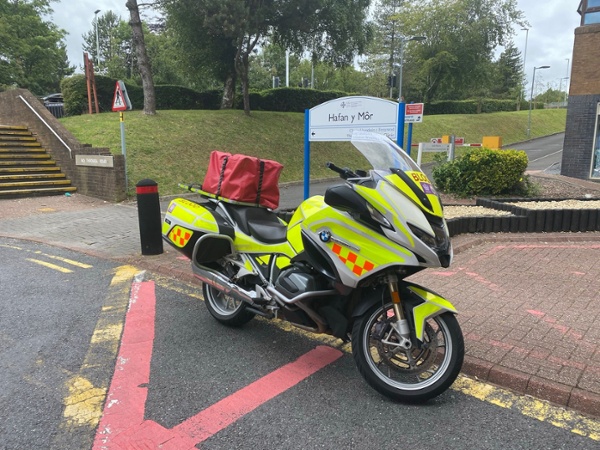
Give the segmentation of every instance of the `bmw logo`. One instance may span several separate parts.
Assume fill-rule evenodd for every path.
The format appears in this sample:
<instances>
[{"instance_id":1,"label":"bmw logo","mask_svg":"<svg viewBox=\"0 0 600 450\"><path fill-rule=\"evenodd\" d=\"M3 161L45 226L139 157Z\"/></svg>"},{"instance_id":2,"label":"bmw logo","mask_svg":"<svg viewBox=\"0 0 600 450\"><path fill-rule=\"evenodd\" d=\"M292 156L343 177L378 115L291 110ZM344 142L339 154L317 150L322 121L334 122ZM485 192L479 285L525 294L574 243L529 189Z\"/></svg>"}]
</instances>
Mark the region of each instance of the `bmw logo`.
<instances>
[{"instance_id":1,"label":"bmw logo","mask_svg":"<svg viewBox=\"0 0 600 450\"><path fill-rule=\"evenodd\" d=\"M320 240L323 242L329 242L331 239L331 233L328 231L321 231L319 234Z\"/></svg>"}]
</instances>

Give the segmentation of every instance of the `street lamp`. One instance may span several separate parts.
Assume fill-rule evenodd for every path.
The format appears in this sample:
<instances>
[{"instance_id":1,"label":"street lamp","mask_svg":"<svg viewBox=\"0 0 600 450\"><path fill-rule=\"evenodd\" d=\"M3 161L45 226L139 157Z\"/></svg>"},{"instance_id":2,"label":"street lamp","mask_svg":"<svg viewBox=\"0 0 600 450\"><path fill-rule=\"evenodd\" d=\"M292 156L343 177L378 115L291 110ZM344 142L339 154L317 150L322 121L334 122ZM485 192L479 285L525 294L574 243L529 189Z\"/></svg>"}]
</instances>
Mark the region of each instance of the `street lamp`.
<instances>
[{"instance_id":1,"label":"street lamp","mask_svg":"<svg viewBox=\"0 0 600 450\"><path fill-rule=\"evenodd\" d=\"M399 36L400 46L400 62L398 66L399 68L399 86L398 101L401 102L402 100L402 89L403 75L404 53L404 43L410 41L417 41L421 42L427 39L425 36Z\"/></svg>"},{"instance_id":2,"label":"street lamp","mask_svg":"<svg viewBox=\"0 0 600 450\"><path fill-rule=\"evenodd\" d=\"M534 68L532 80L531 91L529 102L528 126L527 131L527 135L528 139L530 137L531 123L531 119L532 103L535 79L535 74L536 70L545 69L547 69L551 67L547 65L544 66L536 67L534 67Z\"/></svg>"},{"instance_id":3,"label":"street lamp","mask_svg":"<svg viewBox=\"0 0 600 450\"><path fill-rule=\"evenodd\" d=\"M96 60L98 67L99 65L99 41L98 26L98 22L97 15L101 10L99 9L94 12L95 17L95 21L96 41Z\"/></svg>"}]
</instances>

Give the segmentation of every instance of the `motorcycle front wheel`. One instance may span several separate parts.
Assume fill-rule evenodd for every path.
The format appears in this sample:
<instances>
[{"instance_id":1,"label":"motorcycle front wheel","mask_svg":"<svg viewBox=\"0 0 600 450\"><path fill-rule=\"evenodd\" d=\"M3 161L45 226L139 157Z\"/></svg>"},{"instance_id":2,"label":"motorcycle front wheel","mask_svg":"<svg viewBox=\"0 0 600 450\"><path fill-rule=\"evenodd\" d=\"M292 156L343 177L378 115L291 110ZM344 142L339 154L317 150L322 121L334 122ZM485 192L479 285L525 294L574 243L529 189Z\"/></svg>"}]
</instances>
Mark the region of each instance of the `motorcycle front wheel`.
<instances>
[{"instance_id":1,"label":"motorcycle front wheel","mask_svg":"<svg viewBox=\"0 0 600 450\"><path fill-rule=\"evenodd\" d=\"M352 353L358 369L369 385L382 394L394 400L409 403L421 403L441 394L450 387L460 372L464 356L464 341L460 327L454 315L448 312L426 320L423 342L412 342L412 348L407 350L399 345L400 339L391 324L395 319L391 302L385 305L376 305L355 321L352 331Z\"/></svg>"},{"instance_id":2,"label":"motorcycle front wheel","mask_svg":"<svg viewBox=\"0 0 600 450\"><path fill-rule=\"evenodd\" d=\"M225 325L233 327L239 327L247 323L254 317L254 313L247 310L244 302L237 300L232 297L203 282L203 294L208 311L216 320Z\"/></svg>"}]
</instances>

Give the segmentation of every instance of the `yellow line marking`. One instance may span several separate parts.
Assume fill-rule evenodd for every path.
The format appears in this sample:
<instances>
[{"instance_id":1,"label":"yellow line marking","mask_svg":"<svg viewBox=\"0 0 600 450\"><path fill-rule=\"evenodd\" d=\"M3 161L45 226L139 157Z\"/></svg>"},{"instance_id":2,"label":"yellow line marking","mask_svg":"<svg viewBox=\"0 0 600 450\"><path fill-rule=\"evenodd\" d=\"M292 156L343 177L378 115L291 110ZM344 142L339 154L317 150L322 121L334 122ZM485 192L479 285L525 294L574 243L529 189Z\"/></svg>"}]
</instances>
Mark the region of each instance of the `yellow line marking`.
<instances>
[{"instance_id":1,"label":"yellow line marking","mask_svg":"<svg viewBox=\"0 0 600 450\"><path fill-rule=\"evenodd\" d=\"M117 354L124 323L125 314L129 303L130 291L133 280L139 270L131 266L122 266L117 268L108 288L108 292L91 338L87 353L78 372L69 378L65 384L67 394L63 400L64 406L63 419L50 447L54 449L71 448L74 444L79 448L91 448L94 436L93 432L97 426L101 417L112 373L110 369Z\"/></svg>"},{"instance_id":2,"label":"yellow line marking","mask_svg":"<svg viewBox=\"0 0 600 450\"><path fill-rule=\"evenodd\" d=\"M204 301L204 299L201 293L202 291L202 286L188 283L162 276L153 274L152 278L155 281L156 285L188 296L199 300Z\"/></svg>"},{"instance_id":3,"label":"yellow line marking","mask_svg":"<svg viewBox=\"0 0 600 450\"><path fill-rule=\"evenodd\" d=\"M38 251L27 250L17 246L2 244L0 244L0 247L13 249L27 252L42 256L59 261L81 268L86 269L92 268L93 266L88 264L57 256L44 253L38 250ZM53 265L49 263L45 264L39 260L35 259L31 259L25 258L28 260L43 265L52 269L58 270L64 273L70 273L73 271L64 272L60 266Z\"/></svg>"},{"instance_id":4,"label":"yellow line marking","mask_svg":"<svg viewBox=\"0 0 600 450\"><path fill-rule=\"evenodd\" d=\"M90 426L99 422L102 414L102 407L104 403L107 389L94 387L90 381L82 376L77 375L68 380L67 385L69 393L64 402L65 406L63 416L67 418L70 426Z\"/></svg>"},{"instance_id":5,"label":"yellow line marking","mask_svg":"<svg viewBox=\"0 0 600 450\"><path fill-rule=\"evenodd\" d=\"M51 269L56 270L63 273L72 273L73 271L69 269L40 260L29 258L25 258L26 260L37 264Z\"/></svg>"},{"instance_id":6,"label":"yellow line marking","mask_svg":"<svg viewBox=\"0 0 600 450\"><path fill-rule=\"evenodd\" d=\"M545 401L528 396L515 394L507 390L477 381L461 375L453 384L452 389L486 402L508 409L514 410L526 416L542 422L546 422L554 426L591 439L600 442L600 421L582 415L551 404Z\"/></svg>"},{"instance_id":7,"label":"yellow line marking","mask_svg":"<svg viewBox=\"0 0 600 450\"><path fill-rule=\"evenodd\" d=\"M57 256L46 254L39 251L37 251L33 253L35 253L52 259L61 261L74 266L86 269L92 268L94 266L87 264L83 263L69 259Z\"/></svg>"},{"instance_id":8,"label":"yellow line marking","mask_svg":"<svg viewBox=\"0 0 600 450\"><path fill-rule=\"evenodd\" d=\"M0 244L0 247L9 248L11 249L22 250L22 248L17 246L10 245L4 244Z\"/></svg>"}]
</instances>

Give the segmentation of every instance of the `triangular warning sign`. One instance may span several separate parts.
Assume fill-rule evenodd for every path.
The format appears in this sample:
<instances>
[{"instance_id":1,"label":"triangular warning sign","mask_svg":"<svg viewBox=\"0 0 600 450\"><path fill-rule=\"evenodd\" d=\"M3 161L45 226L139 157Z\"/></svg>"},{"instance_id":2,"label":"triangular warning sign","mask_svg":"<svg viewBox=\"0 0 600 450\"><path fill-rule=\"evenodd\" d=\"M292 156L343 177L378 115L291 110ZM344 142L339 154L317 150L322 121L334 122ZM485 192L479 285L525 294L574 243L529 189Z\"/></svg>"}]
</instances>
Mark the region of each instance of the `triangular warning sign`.
<instances>
[{"instance_id":1,"label":"triangular warning sign","mask_svg":"<svg viewBox=\"0 0 600 450\"><path fill-rule=\"evenodd\" d=\"M117 81L113 100L112 111L123 111L127 110L127 106L126 102L124 98L124 95L119 83Z\"/></svg>"}]
</instances>

